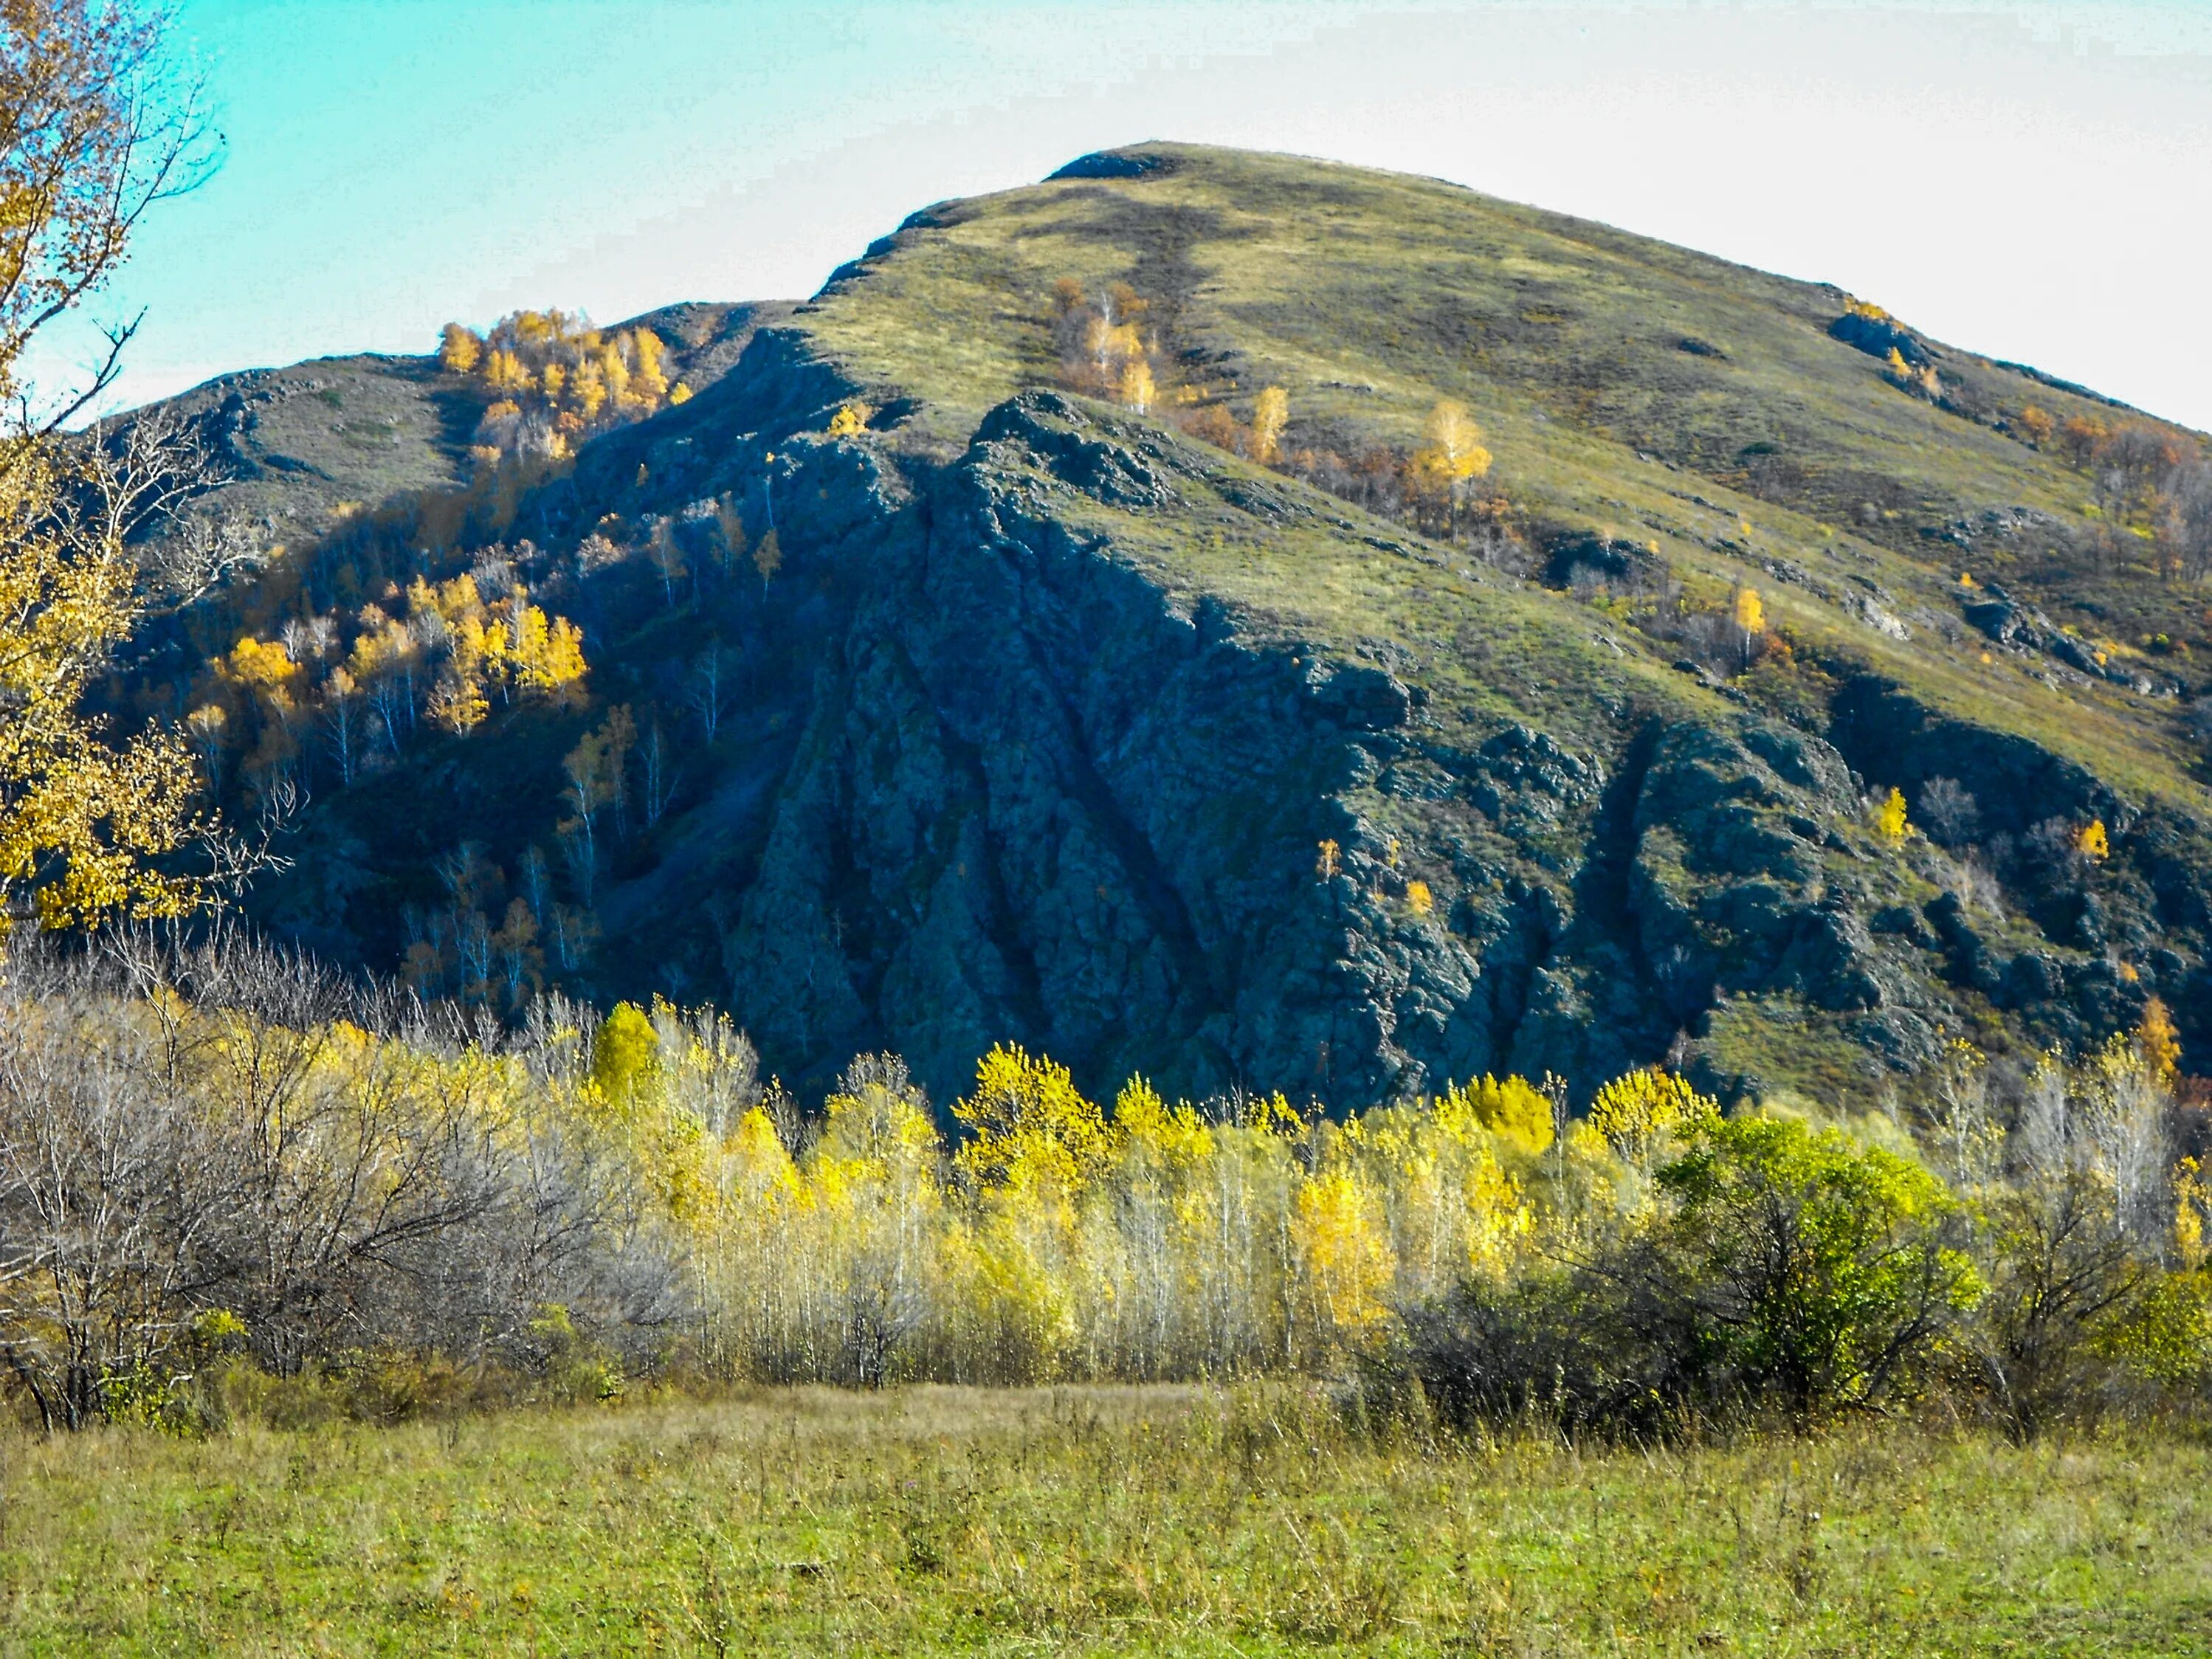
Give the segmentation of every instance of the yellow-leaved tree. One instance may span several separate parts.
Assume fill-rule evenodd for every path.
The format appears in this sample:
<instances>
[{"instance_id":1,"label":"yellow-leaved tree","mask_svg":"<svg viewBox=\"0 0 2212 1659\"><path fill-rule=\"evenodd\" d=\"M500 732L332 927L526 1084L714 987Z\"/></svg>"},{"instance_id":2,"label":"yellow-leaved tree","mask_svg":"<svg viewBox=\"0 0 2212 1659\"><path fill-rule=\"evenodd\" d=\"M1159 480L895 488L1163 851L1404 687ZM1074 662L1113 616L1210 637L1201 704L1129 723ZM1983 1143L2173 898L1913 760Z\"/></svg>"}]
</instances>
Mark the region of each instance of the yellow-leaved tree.
<instances>
[{"instance_id":1,"label":"yellow-leaved tree","mask_svg":"<svg viewBox=\"0 0 2212 1659\"><path fill-rule=\"evenodd\" d=\"M441 331L439 356L442 367L455 374L466 374L474 369L483 356L484 343L481 336L458 322L446 324Z\"/></svg>"},{"instance_id":2,"label":"yellow-leaved tree","mask_svg":"<svg viewBox=\"0 0 2212 1659\"><path fill-rule=\"evenodd\" d=\"M1680 1075L1652 1067L1629 1073L1603 1086L1593 1099L1587 1120L1619 1156L1633 1164L1647 1163L1672 1133L1684 1125L1717 1115L1717 1102L1699 1093Z\"/></svg>"},{"instance_id":3,"label":"yellow-leaved tree","mask_svg":"<svg viewBox=\"0 0 2212 1659\"><path fill-rule=\"evenodd\" d=\"M1762 598L1755 588L1745 586L1736 591L1733 605L1733 618L1741 635L1744 661L1748 665L1758 641L1765 629L1765 615Z\"/></svg>"},{"instance_id":4,"label":"yellow-leaved tree","mask_svg":"<svg viewBox=\"0 0 2212 1659\"><path fill-rule=\"evenodd\" d=\"M779 534L772 524L753 549L752 561L761 578L764 597L770 583L783 564L783 556Z\"/></svg>"},{"instance_id":5,"label":"yellow-leaved tree","mask_svg":"<svg viewBox=\"0 0 2212 1659\"><path fill-rule=\"evenodd\" d=\"M1443 495L1448 501L1448 532L1454 531L1467 483L1488 473L1493 458L1483 443L1483 434L1465 404L1451 398L1437 401L1424 426L1425 444L1413 458L1414 475L1426 489Z\"/></svg>"},{"instance_id":6,"label":"yellow-leaved tree","mask_svg":"<svg viewBox=\"0 0 2212 1659\"><path fill-rule=\"evenodd\" d=\"M1112 1154L1115 1138L1100 1108L1079 1091L1067 1068L1042 1055L1033 1058L1018 1045L1001 1044L980 1061L974 1091L951 1109L970 1137L955 1157L956 1168L969 1184L974 1202L947 1263L955 1297L972 1340L997 1354L1005 1376L1038 1381L1057 1375L1078 1330L1082 1199Z\"/></svg>"},{"instance_id":7,"label":"yellow-leaved tree","mask_svg":"<svg viewBox=\"0 0 2212 1659\"><path fill-rule=\"evenodd\" d=\"M1141 414L1149 411L1157 396L1157 387L1149 362L1143 356L1133 356L1123 364L1116 380L1116 395L1122 403Z\"/></svg>"},{"instance_id":8,"label":"yellow-leaved tree","mask_svg":"<svg viewBox=\"0 0 2212 1659\"><path fill-rule=\"evenodd\" d=\"M1909 827L1907 802L1901 791L1893 787L1877 807L1875 814L1875 829L1884 838L1893 841L1903 840Z\"/></svg>"},{"instance_id":9,"label":"yellow-leaved tree","mask_svg":"<svg viewBox=\"0 0 2212 1659\"><path fill-rule=\"evenodd\" d=\"M2147 999L2136 1036L2136 1048L2146 1066L2161 1084L2171 1085L2179 1075L2181 1049L2171 1012L2162 1000L2155 996Z\"/></svg>"},{"instance_id":10,"label":"yellow-leaved tree","mask_svg":"<svg viewBox=\"0 0 2212 1659\"><path fill-rule=\"evenodd\" d=\"M1251 428L1251 458L1263 465L1272 465L1281 459L1281 441L1288 422L1288 398L1284 388L1276 385L1263 388L1255 400Z\"/></svg>"},{"instance_id":11,"label":"yellow-leaved tree","mask_svg":"<svg viewBox=\"0 0 2212 1659\"><path fill-rule=\"evenodd\" d=\"M190 186L211 154L191 92L179 92L165 75L161 15L94 0L8 0L0 23L0 926L27 911L49 927L89 924L116 915L175 915L200 900L201 884L155 863L207 835L192 806L200 786L189 744L166 726L120 740L81 708L83 694L155 598L125 539L175 503L189 447L151 422L122 434L65 434L65 428L111 386L135 325L115 328L88 383L61 396L19 377L24 353L40 331L97 291L119 264L137 221L154 203Z\"/></svg>"}]
</instances>

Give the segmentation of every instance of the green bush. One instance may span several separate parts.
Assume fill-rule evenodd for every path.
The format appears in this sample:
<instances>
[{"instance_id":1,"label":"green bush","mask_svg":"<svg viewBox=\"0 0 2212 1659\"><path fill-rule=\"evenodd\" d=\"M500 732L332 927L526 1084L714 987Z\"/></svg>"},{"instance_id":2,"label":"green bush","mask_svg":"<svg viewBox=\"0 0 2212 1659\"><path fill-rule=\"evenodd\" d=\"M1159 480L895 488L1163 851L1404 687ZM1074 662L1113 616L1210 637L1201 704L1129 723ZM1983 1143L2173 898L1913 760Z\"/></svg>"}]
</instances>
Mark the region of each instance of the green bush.
<instances>
[{"instance_id":1,"label":"green bush","mask_svg":"<svg viewBox=\"0 0 2212 1659\"><path fill-rule=\"evenodd\" d=\"M1674 1202L1657 1231L1650 1295L1671 1310L1695 1352L1696 1370L1727 1392L1772 1401L1799 1417L1876 1403L1922 1381L1942 1340L1983 1292L1982 1279L1961 1244L1959 1207L1941 1182L1917 1164L1831 1130L1758 1117L1703 1121L1690 1129L1691 1149L1661 1171L1658 1183Z\"/></svg>"}]
</instances>

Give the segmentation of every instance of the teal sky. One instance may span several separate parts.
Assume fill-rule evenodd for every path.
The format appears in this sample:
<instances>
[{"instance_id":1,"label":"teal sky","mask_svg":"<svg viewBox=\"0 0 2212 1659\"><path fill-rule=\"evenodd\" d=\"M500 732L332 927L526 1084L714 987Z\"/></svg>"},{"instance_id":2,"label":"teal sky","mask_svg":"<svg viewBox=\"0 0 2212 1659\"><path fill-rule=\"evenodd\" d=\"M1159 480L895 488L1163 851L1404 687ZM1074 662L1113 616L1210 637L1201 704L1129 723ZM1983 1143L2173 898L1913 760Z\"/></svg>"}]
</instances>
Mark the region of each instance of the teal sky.
<instances>
[{"instance_id":1,"label":"teal sky","mask_svg":"<svg viewBox=\"0 0 2212 1659\"><path fill-rule=\"evenodd\" d=\"M448 318L482 323L520 305L562 305L608 321L676 299L799 297L918 204L1030 181L1082 151L1157 136L1285 149L1437 175L1863 293L1942 338L2045 368L2206 428L2212 416L2212 0L1132 0L1082 6L975 0L183 0L180 35L206 76L228 145L221 173L150 222L100 315L147 311L119 401L156 397L231 369L363 349L423 351ZM82 338L58 340L33 371L52 390L83 356Z\"/></svg>"}]
</instances>

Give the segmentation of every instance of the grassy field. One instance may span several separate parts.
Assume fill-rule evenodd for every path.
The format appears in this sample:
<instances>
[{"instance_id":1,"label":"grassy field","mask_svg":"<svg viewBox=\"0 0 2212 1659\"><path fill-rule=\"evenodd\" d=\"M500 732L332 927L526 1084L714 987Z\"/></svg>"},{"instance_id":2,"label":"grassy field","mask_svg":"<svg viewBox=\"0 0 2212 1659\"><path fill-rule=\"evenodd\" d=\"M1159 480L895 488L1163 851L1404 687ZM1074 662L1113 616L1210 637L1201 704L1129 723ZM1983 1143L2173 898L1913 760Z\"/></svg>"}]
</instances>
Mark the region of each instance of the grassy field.
<instances>
[{"instance_id":1,"label":"grassy field","mask_svg":"<svg viewBox=\"0 0 2212 1659\"><path fill-rule=\"evenodd\" d=\"M793 1391L399 1425L240 1430L197 1443L125 1431L0 1443L0 1650L8 1654L1291 1653L1918 1655L2212 1653L2212 1456L2202 1444L2107 1439L2020 1450L1974 1435L1895 1425L1673 1452L1581 1453L1534 1439L1449 1452L1349 1435L1310 1393L1150 1389L993 1393L929 1388L872 1395Z\"/></svg>"}]
</instances>

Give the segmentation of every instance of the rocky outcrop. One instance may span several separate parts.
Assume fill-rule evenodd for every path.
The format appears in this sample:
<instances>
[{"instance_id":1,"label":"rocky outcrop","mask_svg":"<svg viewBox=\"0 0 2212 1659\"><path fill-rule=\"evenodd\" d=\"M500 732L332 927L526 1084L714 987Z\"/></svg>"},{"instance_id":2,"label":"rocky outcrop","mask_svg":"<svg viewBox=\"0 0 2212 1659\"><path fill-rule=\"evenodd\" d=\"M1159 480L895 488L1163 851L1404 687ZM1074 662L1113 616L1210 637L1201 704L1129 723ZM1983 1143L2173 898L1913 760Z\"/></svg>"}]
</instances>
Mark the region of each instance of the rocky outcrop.
<instances>
[{"instance_id":1,"label":"rocky outcrop","mask_svg":"<svg viewBox=\"0 0 2212 1659\"><path fill-rule=\"evenodd\" d=\"M1872 356L1887 360L1893 351L1910 368L1925 368L1934 360L1929 349L1912 331L1892 318L1856 309L1833 319L1826 332L1832 337Z\"/></svg>"},{"instance_id":2,"label":"rocky outcrop","mask_svg":"<svg viewBox=\"0 0 2212 1659\"><path fill-rule=\"evenodd\" d=\"M1734 998L1789 1003L1838 1035L1870 1067L1918 1066L1962 1023L1961 995L2027 1004L2074 995L2073 981L1991 960L1955 907L1921 915L1926 882L1856 848L1863 790L1849 754L1905 744L1904 783L1944 768L1988 799L2098 805L2098 787L2024 744L1949 732L1871 683L1846 689L1832 741L1705 697L1626 706L1601 748L1533 723L1450 716L1380 659L1179 589L1115 535L1224 499L1180 445L1051 392L1026 393L992 410L957 461L932 469L872 445L773 434L842 392L788 343L761 345L738 439L708 420L661 435L650 473L682 471L681 442L721 451L775 496L809 504L783 522L795 580L824 595L787 763L768 796L757 860L729 901L720 951L726 995L787 1076L812 1076L861 1048L896 1047L939 1091L959 1087L979 1050L1009 1037L1050 1051L1099 1088L1137 1071L1187 1094L1256 1084L1348 1104L1491 1070L1559 1073L1578 1091L1675 1048L1694 1056L1714 1010ZM593 461L611 483L637 464L618 453ZM1717 1056L1705 1067L1717 1087L1747 1082Z\"/></svg>"}]
</instances>

